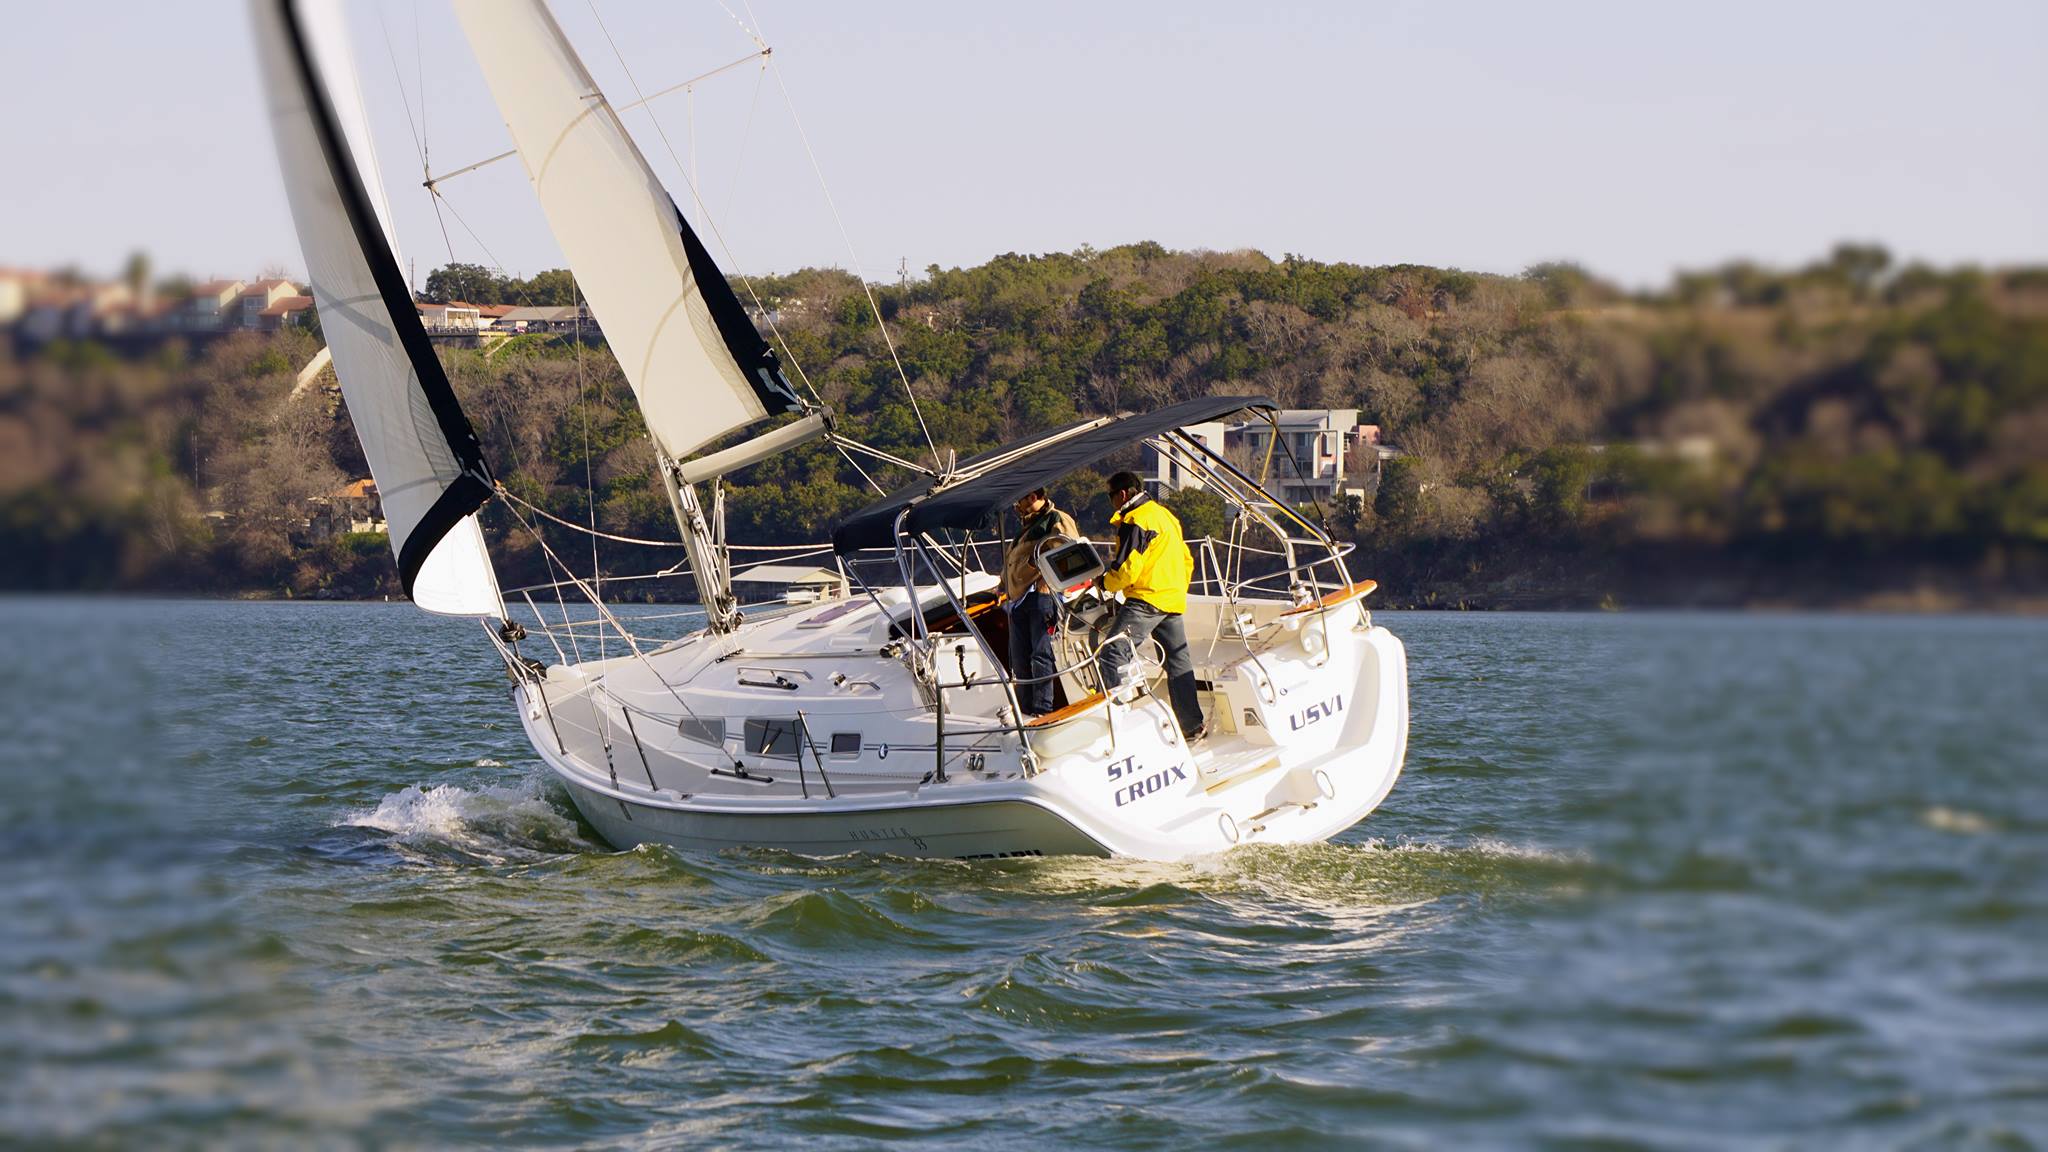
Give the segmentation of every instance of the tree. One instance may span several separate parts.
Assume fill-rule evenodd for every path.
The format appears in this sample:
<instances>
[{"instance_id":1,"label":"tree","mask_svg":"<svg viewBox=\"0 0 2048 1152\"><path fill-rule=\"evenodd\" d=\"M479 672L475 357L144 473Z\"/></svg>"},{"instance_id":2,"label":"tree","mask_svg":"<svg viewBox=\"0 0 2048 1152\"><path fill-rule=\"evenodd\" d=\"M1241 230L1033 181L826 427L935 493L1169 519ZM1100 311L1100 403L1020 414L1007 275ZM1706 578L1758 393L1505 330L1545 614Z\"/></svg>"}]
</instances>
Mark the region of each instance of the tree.
<instances>
[{"instance_id":1,"label":"tree","mask_svg":"<svg viewBox=\"0 0 2048 1152\"><path fill-rule=\"evenodd\" d=\"M572 306L578 302L579 296L573 273L566 269L548 269L524 281L513 281L509 287L508 299L499 302L508 302L531 306L549 307Z\"/></svg>"},{"instance_id":2,"label":"tree","mask_svg":"<svg viewBox=\"0 0 2048 1152\"><path fill-rule=\"evenodd\" d=\"M145 252L138 250L129 256L124 266L123 281L129 288L135 299L139 300L147 295L151 284L152 263Z\"/></svg>"},{"instance_id":3,"label":"tree","mask_svg":"<svg viewBox=\"0 0 2048 1152\"><path fill-rule=\"evenodd\" d=\"M1845 242L1835 246L1828 263L1829 267L1849 280L1861 295L1871 295L1878 280L1891 263L1890 252L1880 244L1861 244Z\"/></svg>"},{"instance_id":4,"label":"tree","mask_svg":"<svg viewBox=\"0 0 2048 1152\"><path fill-rule=\"evenodd\" d=\"M1585 510L1586 494L1594 473L1594 455L1584 447L1577 445L1560 445L1547 450L1536 460L1532 510L1543 526L1555 530L1566 528L1578 522Z\"/></svg>"},{"instance_id":5,"label":"tree","mask_svg":"<svg viewBox=\"0 0 2048 1152\"><path fill-rule=\"evenodd\" d=\"M502 304L506 281L480 264L452 263L429 273L422 296L427 300L436 303L464 302L474 304Z\"/></svg>"},{"instance_id":6,"label":"tree","mask_svg":"<svg viewBox=\"0 0 2048 1152\"><path fill-rule=\"evenodd\" d=\"M1421 473L1419 462L1414 457L1402 456L1386 461L1375 498L1374 511L1380 523L1396 533L1412 533L1419 524L1422 512Z\"/></svg>"},{"instance_id":7,"label":"tree","mask_svg":"<svg viewBox=\"0 0 2048 1152\"><path fill-rule=\"evenodd\" d=\"M1190 541L1206 537L1224 538L1228 530L1228 520L1224 500L1214 493L1201 488L1187 487L1168 494L1163 501L1182 523L1184 536Z\"/></svg>"}]
</instances>

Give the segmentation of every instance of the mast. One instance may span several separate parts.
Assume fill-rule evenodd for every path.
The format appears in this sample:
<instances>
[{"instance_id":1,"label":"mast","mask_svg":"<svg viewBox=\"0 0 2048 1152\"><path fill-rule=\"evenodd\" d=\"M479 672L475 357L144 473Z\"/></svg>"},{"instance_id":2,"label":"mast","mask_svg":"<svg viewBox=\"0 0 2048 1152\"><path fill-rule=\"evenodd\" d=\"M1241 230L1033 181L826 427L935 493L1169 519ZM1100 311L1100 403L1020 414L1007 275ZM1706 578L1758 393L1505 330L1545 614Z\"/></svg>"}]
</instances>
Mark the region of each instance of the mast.
<instances>
[{"instance_id":1,"label":"mast","mask_svg":"<svg viewBox=\"0 0 2048 1152\"><path fill-rule=\"evenodd\" d=\"M829 432L829 413L798 394L707 250L651 168L542 0L455 0L454 7L548 220L640 405L713 631L728 631L739 622L723 540L720 502L715 495L707 511L695 484ZM691 454L734 431L784 413L803 417L773 432L694 463Z\"/></svg>"}]
</instances>

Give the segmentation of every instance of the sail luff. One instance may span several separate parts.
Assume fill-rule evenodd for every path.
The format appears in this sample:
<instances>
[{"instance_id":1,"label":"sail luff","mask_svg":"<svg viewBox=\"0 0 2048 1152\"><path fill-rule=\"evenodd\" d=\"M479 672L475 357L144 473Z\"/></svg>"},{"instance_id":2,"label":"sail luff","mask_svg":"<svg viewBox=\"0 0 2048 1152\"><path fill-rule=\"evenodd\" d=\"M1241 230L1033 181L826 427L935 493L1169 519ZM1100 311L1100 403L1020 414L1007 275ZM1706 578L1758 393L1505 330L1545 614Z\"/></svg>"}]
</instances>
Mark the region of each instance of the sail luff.
<instances>
[{"instance_id":1,"label":"sail luff","mask_svg":"<svg viewBox=\"0 0 2048 1152\"><path fill-rule=\"evenodd\" d=\"M495 491L492 473L419 319L400 269L369 144L343 21L336 5L288 0L253 0L252 12L271 108L281 170L320 318L346 402L379 492L405 593L429 611L468 615L500 614L503 608L474 513Z\"/></svg>"},{"instance_id":2,"label":"sail luff","mask_svg":"<svg viewBox=\"0 0 2048 1152\"><path fill-rule=\"evenodd\" d=\"M669 458L679 460L727 433L779 413L808 411L703 244L653 171L542 0L456 0L453 4L549 222L642 409L652 439Z\"/></svg>"}]
</instances>

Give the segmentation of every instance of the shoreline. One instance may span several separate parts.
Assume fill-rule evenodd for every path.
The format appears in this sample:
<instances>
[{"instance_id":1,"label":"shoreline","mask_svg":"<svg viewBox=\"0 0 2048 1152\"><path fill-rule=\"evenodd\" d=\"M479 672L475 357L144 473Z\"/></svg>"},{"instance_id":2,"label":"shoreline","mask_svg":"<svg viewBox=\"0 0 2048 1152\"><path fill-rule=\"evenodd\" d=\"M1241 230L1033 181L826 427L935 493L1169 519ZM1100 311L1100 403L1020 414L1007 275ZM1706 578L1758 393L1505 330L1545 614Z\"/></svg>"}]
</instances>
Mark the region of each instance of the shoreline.
<instances>
[{"instance_id":1,"label":"shoreline","mask_svg":"<svg viewBox=\"0 0 2048 1152\"><path fill-rule=\"evenodd\" d=\"M1987 599L1961 597L1938 589L1924 588L1873 594L1824 602L1798 599L1758 599L1735 602L1697 597L1633 600L1545 596L1416 600L1388 598L1371 603L1374 610L1422 613L1509 614L1576 614L1831 615L1846 616L2048 618L2048 596L2015 594ZM54 589L0 588L0 599L330 605L385 604L410 607L410 601L402 597L312 597L262 591L204 592L170 589ZM610 603L612 608L699 606L691 600L651 599Z\"/></svg>"}]
</instances>

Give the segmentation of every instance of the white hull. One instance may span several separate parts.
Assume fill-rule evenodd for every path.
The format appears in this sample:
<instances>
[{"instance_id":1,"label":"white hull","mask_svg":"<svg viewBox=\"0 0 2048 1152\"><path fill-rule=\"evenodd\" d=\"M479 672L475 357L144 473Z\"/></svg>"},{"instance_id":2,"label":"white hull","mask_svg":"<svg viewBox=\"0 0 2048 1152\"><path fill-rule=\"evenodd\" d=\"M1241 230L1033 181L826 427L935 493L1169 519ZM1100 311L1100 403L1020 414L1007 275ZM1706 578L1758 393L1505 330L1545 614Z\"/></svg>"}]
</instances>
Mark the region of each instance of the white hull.
<instances>
[{"instance_id":1,"label":"white hull","mask_svg":"<svg viewBox=\"0 0 2048 1152\"><path fill-rule=\"evenodd\" d=\"M835 712L831 670L747 704L784 713L801 708L820 732L859 725L874 757L819 758L814 765L738 753L750 781L726 775L714 748L684 740L651 722L653 700L634 696L656 664L663 680L691 683L681 700L699 718L720 707L732 730L742 727L736 699L704 681L740 660L718 660L692 646L768 644L750 625L735 639L694 638L648 658L562 668L514 689L528 736L598 833L618 848L654 842L696 851L755 846L823 856L862 851L921 857L978 858L1079 854L1175 860L1256 844L1324 841L1366 817L1390 792L1404 760L1408 727L1405 653L1398 640L1353 603L1311 614L1322 636L1314 645L1295 642L1283 627L1258 651L1240 641L1200 666L1214 689L1206 699L1213 728L1229 728L1190 748L1180 739L1163 698L1146 691L1127 701L1099 701L1061 722L1020 731L975 730L973 716L955 716L957 748L931 738L929 716L891 714L880 706L891 688L869 653L849 654L879 686ZM937 779L938 744L946 747L947 779Z\"/></svg>"}]
</instances>

